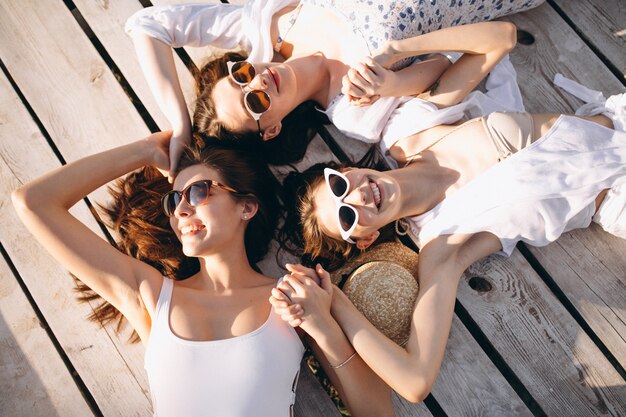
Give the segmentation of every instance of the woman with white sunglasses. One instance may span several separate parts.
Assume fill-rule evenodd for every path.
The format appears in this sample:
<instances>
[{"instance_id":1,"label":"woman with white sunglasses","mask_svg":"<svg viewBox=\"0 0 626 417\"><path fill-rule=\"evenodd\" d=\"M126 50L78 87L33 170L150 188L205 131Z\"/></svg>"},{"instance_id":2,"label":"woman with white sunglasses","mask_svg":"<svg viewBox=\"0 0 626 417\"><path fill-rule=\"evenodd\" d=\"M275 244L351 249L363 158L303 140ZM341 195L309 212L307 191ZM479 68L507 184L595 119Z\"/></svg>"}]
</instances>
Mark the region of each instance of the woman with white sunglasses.
<instances>
[{"instance_id":1,"label":"woman with white sunglasses","mask_svg":"<svg viewBox=\"0 0 626 417\"><path fill-rule=\"evenodd\" d=\"M193 127L204 133L239 141L260 149L272 160L301 158L306 147L306 134L311 125L311 111L302 116L302 104L313 102L327 113L330 119L349 135L372 142L378 141L389 114L402 102L398 97L422 93L439 79L437 95L455 94L459 102L487 75L515 44L515 27L503 22L493 25L473 24L537 6L544 0L514 0L506 2L441 2L389 1L271 0L249 2L245 6L222 4L175 5L143 9L128 20L125 28L133 37L140 62L152 91L172 125L174 132L172 155L175 163L182 144L188 142L191 124L176 74L171 47L211 45L225 49L242 48L246 53L223 57L204 67L198 76L198 95ZM247 59L254 67L244 85L231 80L226 62ZM447 51L461 51L466 53L454 66L444 56L436 55L413 62L409 57ZM242 96L242 92L254 91L256 97L263 96L265 106L254 110ZM373 108L357 111L351 103L359 105L371 104L380 95L390 100L378 100Z\"/></svg>"},{"instance_id":2,"label":"woman with white sunglasses","mask_svg":"<svg viewBox=\"0 0 626 417\"><path fill-rule=\"evenodd\" d=\"M207 141L204 149L188 149L181 160L173 188L155 168L168 170L170 132L159 132L136 142L75 161L22 186L13 193L13 202L22 222L56 259L106 302L94 312L102 324L126 318L146 348L145 365L153 401L154 415L161 417L247 417L252 416L291 417L304 347L295 331L274 313L267 299L278 280L259 273L252 265L265 257L280 214L278 202L269 171L256 157L215 141ZM314 351L351 412L356 416L393 416L389 389L360 359L328 311L330 300L327 289L314 285L297 291L319 294L319 308L309 307L316 317L301 328L308 333ZM103 184L144 166L118 182L113 194L114 204L107 211L117 236L121 237L119 251L67 212L71 207Z\"/></svg>"},{"instance_id":3,"label":"woman with white sunglasses","mask_svg":"<svg viewBox=\"0 0 626 417\"><path fill-rule=\"evenodd\" d=\"M623 104L626 94L621 94L622 108L604 108L606 114L582 118L560 115L517 113L495 113L457 125L432 128L425 139L428 144L399 159L403 167L389 171L355 168L337 169L314 167L307 183L299 184L298 205L299 225L305 252L312 257L331 258L350 254L354 247L364 250L375 243L385 225L401 222L420 249L419 268L419 293L414 310L410 338L405 348L398 346L371 325L338 289L333 290L332 312L360 356L387 384L410 401L421 401L433 386L441 364L452 320L457 287L463 271L477 260L494 253L510 255L519 240L537 246L547 245L569 230L587 227L593 220L610 233L626 239L626 112ZM315 270L297 266L292 268L299 276L280 285L273 292L273 303L285 320L294 326L306 322L307 301L289 302L292 280L305 282L312 276L329 282L328 274L319 265Z\"/></svg>"}]
</instances>

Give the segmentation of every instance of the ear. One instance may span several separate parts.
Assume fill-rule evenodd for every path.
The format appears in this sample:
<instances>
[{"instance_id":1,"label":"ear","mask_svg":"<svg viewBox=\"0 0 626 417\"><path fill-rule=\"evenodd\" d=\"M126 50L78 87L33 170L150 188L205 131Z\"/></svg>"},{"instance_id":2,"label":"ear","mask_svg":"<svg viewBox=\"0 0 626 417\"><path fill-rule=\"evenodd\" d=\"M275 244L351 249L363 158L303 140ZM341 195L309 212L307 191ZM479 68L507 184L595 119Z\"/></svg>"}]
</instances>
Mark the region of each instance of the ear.
<instances>
[{"instance_id":1,"label":"ear","mask_svg":"<svg viewBox=\"0 0 626 417\"><path fill-rule=\"evenodd\" d=\"M247 201L249 200L242 202L242 207L241 216L242 220L246 221L249 220L254 217L258 210L258 203L254 201L251 200Z\"/></svg>"},{"instance_id":2,"label":"ear","mask_svg":"<svg viewBox=\"0 0 626 417\"><path fill-rule=\"evenodd\" d=\"M283 123L279 122L278 123L264 130L262 136L262 140L264 141L268 141L274 138L281 132L282 128L282 124Z\"/></svg>"},{"instance_id":3,"label":"ear","mask_svg":"<svg viewBox=\"0 0 626 417\"><path fill-rule=\"evenodd\" d=\"M362 250L366 249L373 244L380 235L380 231L376 230L369 235L365 237L356 239L356 244L357 248Z\"/></svg>"}]
</instances>

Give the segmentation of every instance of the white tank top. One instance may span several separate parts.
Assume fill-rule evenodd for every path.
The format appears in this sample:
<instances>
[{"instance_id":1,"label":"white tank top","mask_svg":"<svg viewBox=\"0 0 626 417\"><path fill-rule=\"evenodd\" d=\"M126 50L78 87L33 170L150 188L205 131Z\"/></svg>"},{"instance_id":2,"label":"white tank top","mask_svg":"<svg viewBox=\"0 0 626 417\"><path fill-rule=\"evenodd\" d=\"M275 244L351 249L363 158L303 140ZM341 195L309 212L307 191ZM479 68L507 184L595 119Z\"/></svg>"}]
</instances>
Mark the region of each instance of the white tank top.
<instances>
[{"instance_id":1,"label":"white tank top","mask_svg":"<svg viewBox=\"0 0 626 417\"><path fill-rule=\"evenodd\" d=\"M251 417L292 417L295 392L304 348L294 329L286 323L271 310L268 318L262 326L247 334L226 339L211 341L191 341L182 339L173 333L169 325L170 302L173 289L173 281L164 277L145 356L145 368L148 374L155 416L162 417Z\"/></svg>"},{"instance_id":2,"label":"white tank top","mask_svg":"<svg viewBox=\"0 0 626 417\"><path fill-rule=\"evenodd\" d=\"M569 116L561 116L546 134L531 145L492 167L474 179L426 213L408 218L412 237L420 248L438 235L478 233L484 231L490 232L499 238L502 246L501 254L510 255L518 241L523 241L535 246L544 246L557 239L562 233L578 228L588 227L595 211L595 199L602 190L609 189L626 181L626 133L606 128L595 123Z\"/></svg>"}]
</instances>

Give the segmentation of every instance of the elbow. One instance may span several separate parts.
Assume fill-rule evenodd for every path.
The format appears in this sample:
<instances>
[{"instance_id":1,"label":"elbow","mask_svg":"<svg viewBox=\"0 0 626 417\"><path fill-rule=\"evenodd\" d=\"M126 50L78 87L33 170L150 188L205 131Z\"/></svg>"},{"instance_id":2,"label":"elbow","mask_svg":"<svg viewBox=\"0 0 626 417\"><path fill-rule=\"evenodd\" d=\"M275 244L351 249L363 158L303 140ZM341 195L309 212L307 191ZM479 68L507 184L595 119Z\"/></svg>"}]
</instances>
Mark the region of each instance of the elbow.
<instances>
[{"instance_id":1,"label":"elbow","mask_svg":"<svg viewBox=\"0 0 626 417\"><path fill-rule=\"evenodd\" d=\"M407 384L406 388L400 390L396 390L396 392L409 402L414 403L419 403L423 401L430 393L432 388L432 384L421 379L413 382L411 384Z\"/></svg>"},{"instance_id":2,"label":"elbow","mask_svg":"<svg viewBox=\"0 0 626 417\"><path fill-rule=\"evenodd\" d=\"M500 26L500 32L499 37L502 43L502 48L508 52L512 50L516 46L517 42L517 29L516 25L510 22L499 22Z\"/></svg>"},{"instance_id":3,"label":"elbow","mask_svg":"<svg viewBox=\"0 0 626 417\"><path fill-rule=\"evenodd\" d=\"M18 213L23 212L27 210L29 205L29 194L27 186L22 186L12 191L11 196L12 204Z\"/></svg>"},{"instance_id":4,"label":"elbow","mask_svg":"<svg viewBox=\"0 0 626 417\"><path fill-rule=\"evenodd\" d=\"M38 194L29 184L20 186L11 193L11 197L12 203L14 207L18 214L35 211L37 207L41 205L39 201Z\"/></svg>"}]
</instances>

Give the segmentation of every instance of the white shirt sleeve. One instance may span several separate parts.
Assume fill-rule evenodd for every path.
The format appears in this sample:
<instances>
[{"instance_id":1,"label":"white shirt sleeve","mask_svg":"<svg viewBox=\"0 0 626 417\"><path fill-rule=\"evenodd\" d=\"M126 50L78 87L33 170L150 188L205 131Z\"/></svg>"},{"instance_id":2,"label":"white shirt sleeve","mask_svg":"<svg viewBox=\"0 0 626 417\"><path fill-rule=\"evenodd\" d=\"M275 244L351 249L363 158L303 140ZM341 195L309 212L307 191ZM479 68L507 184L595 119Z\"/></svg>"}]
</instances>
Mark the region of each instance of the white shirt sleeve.
<instances>
[{"instance_id":1,"label":"white shirt sleeve","mask_svg":"<svg viewBox=\"0 0 626 417\"><path fill-rule=\"evenodd\" d=\"M196 47L210 45L225 49L233 49L239 47L248 49L250 45L245 45L242 23L243 6L239 5L219 3L215 4L189 4L161 6L144 8L131 16L126 22L125 31L129 34L135 31L141 31L158 40L173 47L192 46Z\"/></svg>"},{"instance_id":2,"label":"white shirt sleeve","mask_svg":"<svg viewBox=\"0 0 626 417\"><path fill-rule=\"evenodd\" d=\"M297 5L300 0L257 0L248 2L244 5L217 3L213 4L199 3L150 7L140 10L130 17L126 23L125 30L129 35L134 31L140 31L173 47L192 46L196 47L210 45L225 49L234 49L241 48L249 54L248 59L253 62L271 62L274 54L270 28L274 14L283 8Z\"/></svg>"}]
</instances>

